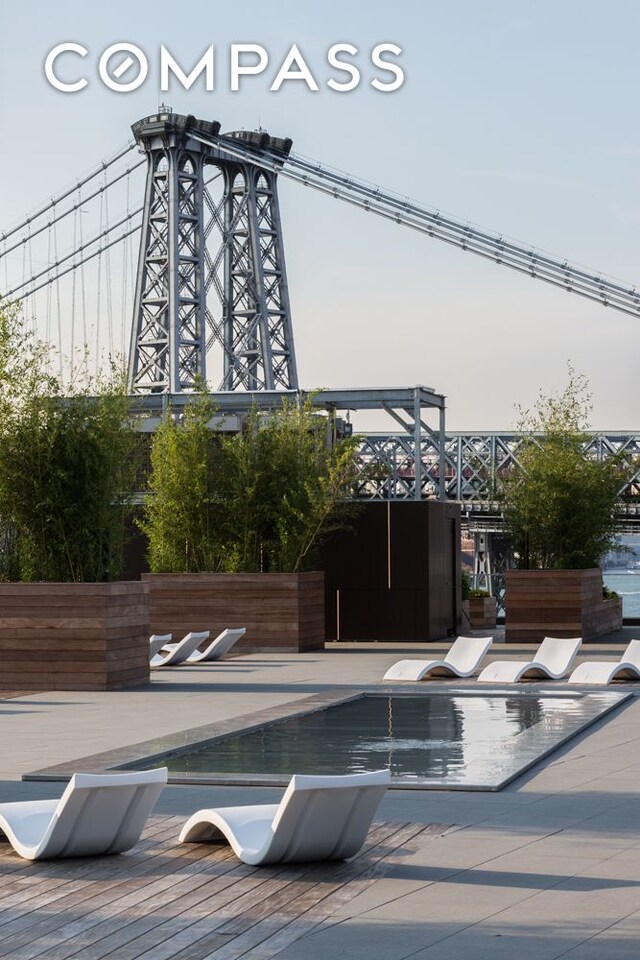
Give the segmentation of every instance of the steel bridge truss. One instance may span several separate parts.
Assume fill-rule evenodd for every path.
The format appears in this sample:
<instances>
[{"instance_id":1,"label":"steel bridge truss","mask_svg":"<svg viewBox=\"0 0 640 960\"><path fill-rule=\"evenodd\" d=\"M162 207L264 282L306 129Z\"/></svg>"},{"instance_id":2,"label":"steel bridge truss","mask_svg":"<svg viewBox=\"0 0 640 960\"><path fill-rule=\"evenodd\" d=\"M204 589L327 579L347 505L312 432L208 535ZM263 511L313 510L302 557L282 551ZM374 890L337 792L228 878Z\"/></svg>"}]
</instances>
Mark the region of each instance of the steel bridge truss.
<instances>
[{"instance_id":1,"label":"steel bridge truss","mask_svg":"<svg viewBox=\"0 0 640 960\"><path fill-rule=\"evenodd\" d=\"M520 433L446 433L442 451L437 433L424 428L421 435L420 458L416 457L413 433L408 429L404 434L372 434L364 437L361 452L363 475L360 494L371 499L416 499L439 496L439 489L444 488L444 498L461 502L465 513L500 514L500 507L496 500L499 481L513 466L519 465L518 455L525 440ZM640 496L640 434L623 432L590 432L584 447L586 456L601 461L620 455L624 464L635 468L631 478L620 486L620 516L640 517L640 503L635 502ZM536 435L531 435L526 439L536 441Z\"/></svg>"},{"instance_id":2,"label":"steel bridge truss","mask_svg":"<svg viewBox=\"0 0 640 960\"><path fill-rule=\"evenodd\" d=\"M283 163L292 141L273 138L263 133L235 133L219 138L220 143L241 143L244 160L193 137L217 137L220 125L166 112L141 120L131 128L141 149L146 153L148 165L129 362L129 386L132 394L190 392L207 379L207 353L218 343L223 355L222 390L296 390L298 386L277 188L277 168L265 170L251 162L251 149L267 149Z\"/></svg>"}]
</instances>

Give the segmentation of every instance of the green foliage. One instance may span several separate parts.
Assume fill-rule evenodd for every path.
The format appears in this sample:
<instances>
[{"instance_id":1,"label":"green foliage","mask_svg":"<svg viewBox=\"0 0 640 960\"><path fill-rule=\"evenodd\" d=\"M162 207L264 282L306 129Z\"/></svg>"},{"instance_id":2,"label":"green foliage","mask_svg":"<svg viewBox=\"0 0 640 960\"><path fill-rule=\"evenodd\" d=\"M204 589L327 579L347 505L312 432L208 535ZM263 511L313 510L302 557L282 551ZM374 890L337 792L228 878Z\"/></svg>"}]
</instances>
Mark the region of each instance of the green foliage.
<instances>
[{"instance_id":1,"label":"green foliage","mask_svg":"<svg viewBox=\"0 0 640 960\"><path fill-rule=\"evenodd\" d=\"M314 412L310 403L288 404L267 416L253 409L240 433L232 435L211 432L205 425L214 413L205 395L198 396L187 406L181 424L168 415L155 435L152 450L152 472L141 526L149 540L149 560L152 571L298 572L313 567L316 547L329 531L345 524L354 508L345 501L345 493L354 474L355 438L327 444L328 419Z\"/></svg>"},{"instance_id":2,"label":"green foliage","mask_svg":"<svg viewBox=\"0 0 640 960\"><path fill-rule=\"evenodd\" d=\"M214 411L205 394L201 393L184 408L181 421L168 412L154 434L151 449L151 467L142 519L139 524L149 541L149 565L153 572L182 572L217 571L221 570L220 533L225 521L222 504L214 488L214 465L220 453L217 435L206 426Z\"/></svg>"},{"instance_id":3,"label":"green foliage","mask_svg":"<svg viewBox=\"0 0 640 960\"><path fill-rule=\"evenodd\" d=\"M521 568L586 569L597 565L601 556L615 545L615 525L614 512L618 492L625 479L622 461L615 457L601 463L584 454L585 435L591 404L586 380L569 366L569 380L564 390L558 395L540 396L532 412L521 412L519 429L523 435L523 445L518 455L520 466L503 479L501 492L504 505L505 522Z\"/></svg>"},{"instance_id":4,"label":"green foliage","mask_svg":"<svg viewBox=\"0 0 640 960\"><path fill-rule=\"evenodd\" d=\"M47 350L26 331L17 312L0 309L0 523L1 535L0 574L4 579L67 581L98 581L116 578L122 567L125 524L137 482L136 459L136 435L129 421L129 404L123 379L115 370L108 378L88 385L84 392L63 398L58 382L47 371ZM97 397L89 397L90 387Z\"/></svg>"},{"instance_id":5,"label":"green foliage","mask_svg":"<svg viewBox=\"0 0 640 960\"><path fill-rule=\"evenodd\" d=\"M488 598L491 594L486 590L473 588L469 590L468 599L481 599Z\"/></svg>"}]
</instances>

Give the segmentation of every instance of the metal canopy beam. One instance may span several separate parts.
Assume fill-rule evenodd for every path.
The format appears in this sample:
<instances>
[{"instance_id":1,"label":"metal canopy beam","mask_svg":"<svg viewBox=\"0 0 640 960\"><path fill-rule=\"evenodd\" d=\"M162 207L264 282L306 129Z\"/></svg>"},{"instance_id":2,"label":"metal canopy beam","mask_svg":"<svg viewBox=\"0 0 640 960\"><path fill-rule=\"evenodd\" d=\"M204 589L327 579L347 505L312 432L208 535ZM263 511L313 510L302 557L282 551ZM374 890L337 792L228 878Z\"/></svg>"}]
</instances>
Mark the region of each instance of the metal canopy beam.
<instances>
[{"instance_id":1,"label":"metal canopy beam","mask_svg":"<svg viewBox=\"0 0 640 960\"><path fill-rule=\"evenodd\" d=\"M412 409L416 397L420 409L431 408L445 410L445 396L421 385L414 388L389 388L363 389L357 388L315 391L294 390L224 391L214 392L209 395L216 408L228 412L244 413L255 407L266 410L280 407L283 402L309 398L315 407L345 411L370 410L385 408ZM189 394L176 393L172 394L137 395L133 398L135 412L154 412L168 407L179 408L193 400Z\"/></svg>"}]
</instances>

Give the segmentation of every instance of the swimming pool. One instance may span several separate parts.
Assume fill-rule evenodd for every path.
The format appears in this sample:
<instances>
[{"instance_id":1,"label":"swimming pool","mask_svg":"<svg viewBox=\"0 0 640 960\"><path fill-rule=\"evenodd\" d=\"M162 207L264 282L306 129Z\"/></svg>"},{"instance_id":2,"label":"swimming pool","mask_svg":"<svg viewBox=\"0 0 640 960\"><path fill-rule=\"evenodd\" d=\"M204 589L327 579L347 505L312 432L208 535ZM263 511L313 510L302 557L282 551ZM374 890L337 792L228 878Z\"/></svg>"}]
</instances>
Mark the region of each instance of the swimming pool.
<instances>
[{"instance_id":1,"label":"swimming pool","mask_svg":"<svg viewBox=\"0 0 640 960\"><path fill-rule=\"evenodd\" d=\"M173 782L285 784L293 773L339 774L389 768L396 788L429 788L497 790L627 698L625 694L603 693L592 694L512 692L507 695L476 695L463 690L423 692L412 695L401 693L360 693L319 709L305 711L229 735L197 740L139 762L127 764L138 769L167 763Z\"/></svg>"}]
</instances>

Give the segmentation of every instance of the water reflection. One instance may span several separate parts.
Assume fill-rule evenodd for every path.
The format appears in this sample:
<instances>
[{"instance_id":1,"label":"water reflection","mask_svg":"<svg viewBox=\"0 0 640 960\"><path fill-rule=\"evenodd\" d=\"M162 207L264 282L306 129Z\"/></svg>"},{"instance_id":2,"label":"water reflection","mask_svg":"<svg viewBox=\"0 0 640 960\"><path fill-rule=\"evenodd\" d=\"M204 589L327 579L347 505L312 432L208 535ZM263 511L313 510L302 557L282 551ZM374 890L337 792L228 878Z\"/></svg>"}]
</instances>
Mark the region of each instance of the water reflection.
<instances>
[{"instance_id":1,"label":"water reflection","mask_svg":"<svg viewBox=\"0 0 640 960\"><path fill-rule=\"evenodd\" d=\"M577 701L570 698L524 696L512 697L425 695L418 696L368 696L300 717L287 720L174 757L169 760L170 769L191 772L225 774L266 774L287 776L295 773L336 774L390 768L394 777L407 778L461 779L468 764L479 761L491 766L497 757L518 749L515 739L524 731L542 722L551 728L560 728L568 714L578 708Z\"/></svg>"},{"instance_id":2,"label":"water reflection","mask_svg":"<svg viewBox=\"0 0 640 960\"><path fill-rule=\"evenodd\" d=\"M543 709L539 699L528 698L524 701L520 698L505 699L506 714L514 719L518 727L518 733L540 722L543 716Z\"/></svg>"}]
</instances>

